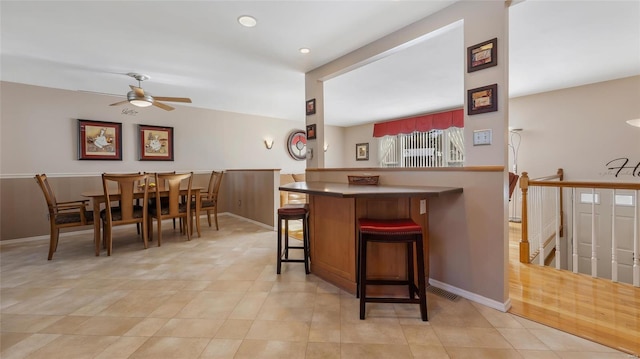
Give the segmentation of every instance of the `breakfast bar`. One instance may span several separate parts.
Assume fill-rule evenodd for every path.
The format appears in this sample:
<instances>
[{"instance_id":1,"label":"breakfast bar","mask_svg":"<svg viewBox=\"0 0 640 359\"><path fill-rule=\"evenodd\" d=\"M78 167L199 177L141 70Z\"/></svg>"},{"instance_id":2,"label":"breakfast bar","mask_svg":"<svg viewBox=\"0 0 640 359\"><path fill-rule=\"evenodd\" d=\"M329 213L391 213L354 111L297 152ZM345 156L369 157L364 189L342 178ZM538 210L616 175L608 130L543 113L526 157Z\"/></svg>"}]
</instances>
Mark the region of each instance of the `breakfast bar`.
<instances>
[{"instance_id":1,"label":"breakfast bar","mask_svg":"<svg viewBox=\"0 0 640 359\"><path fill-rule=\"evenodd\" d=\"M307 194L309 198L310 220L310 240L311 272L323 279L351 293L356 293L357 239L357 222L359 218L393 219L398 218L410 218L423 228L426 275L428 279L429 238L428 203L430 198L448 195L460 195L464 189L457 187L419 186L357 185L344 183L324 182L296 182L280 186L280 190ZM368 256L368 276L384 279L399 279L406 278L406 253L403 247L392 244L380 243L371 247ZM391 294L399 288L380 287L374 290L382 294Z\"/></svg>"}]
</instances>

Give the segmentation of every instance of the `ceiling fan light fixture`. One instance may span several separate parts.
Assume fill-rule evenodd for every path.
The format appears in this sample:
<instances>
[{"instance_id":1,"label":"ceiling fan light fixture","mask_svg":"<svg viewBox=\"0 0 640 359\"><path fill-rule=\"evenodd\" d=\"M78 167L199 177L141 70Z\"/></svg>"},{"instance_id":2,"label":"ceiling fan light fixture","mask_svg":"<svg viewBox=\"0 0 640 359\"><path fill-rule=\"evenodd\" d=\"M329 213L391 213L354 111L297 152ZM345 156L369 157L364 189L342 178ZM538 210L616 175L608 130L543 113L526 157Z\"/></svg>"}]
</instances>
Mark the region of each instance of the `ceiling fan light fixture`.
<instances>
[{"instance_id":1,"label":"ceiling fan light fixture","mask_svg":"<svg viewBox=\"0 0 640 359\"><path fill-rule=\"evenodd\" d=\"M136 96L135 92L134 91L130 91L127 95L127 99L129 102L131 104L138 107L147 107L152 106L153 102L153 98L150 96L146 94L143 96Z\"/></svg>"},{"instance_id":2,"label":"ceiling fan light fixture","mask_svg":"<svg viewBox=\"0 0 640 359\"><path fill-rule=\"evenodd\" d=\"M250 27L255 27L257 24L257 20L253 17L249 15L241 15L243 16L239 16L237 20L242 26L252 28Z\"/></svg>"}]
</instances>

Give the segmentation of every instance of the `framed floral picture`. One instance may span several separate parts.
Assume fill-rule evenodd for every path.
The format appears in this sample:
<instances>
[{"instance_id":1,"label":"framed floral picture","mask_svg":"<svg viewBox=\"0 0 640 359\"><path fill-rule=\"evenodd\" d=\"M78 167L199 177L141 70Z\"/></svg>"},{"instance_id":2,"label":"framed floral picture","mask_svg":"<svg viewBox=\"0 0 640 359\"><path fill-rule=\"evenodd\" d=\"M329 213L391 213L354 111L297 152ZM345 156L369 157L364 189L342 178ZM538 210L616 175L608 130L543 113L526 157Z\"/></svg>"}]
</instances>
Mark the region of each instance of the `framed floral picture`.
<instances>
[{"instance_id":1,"label":"framed floral picture","mask_svg":"<svg viewBox=\"0 0 640 359\"><path fill-rule=\"evenodd\" d=\"M78 119L78 160L122 160L122 123L96 121Z\"/></svg>"},{"instance_id":2,"label":"framed floral picture","mask_svg":"<svg viewBox=\"0 0 640 359\"><path fill-rule=\"evenodd\" d=\"M174 161L174 133L173 127L164 127L144 125L138 125L139 147L139 161Z\"/></svg>"},{"instance_id":3,"label":"framed floral picture","mask_svg":"<svg viewBox=\"0 0 640 359\"><path fill-rule=\"evenodd\" d=\"M358 143L360 144L356 144L356 160L358 161L362 161L369 160L369 143Z\"/></svg>"}]
</instances>

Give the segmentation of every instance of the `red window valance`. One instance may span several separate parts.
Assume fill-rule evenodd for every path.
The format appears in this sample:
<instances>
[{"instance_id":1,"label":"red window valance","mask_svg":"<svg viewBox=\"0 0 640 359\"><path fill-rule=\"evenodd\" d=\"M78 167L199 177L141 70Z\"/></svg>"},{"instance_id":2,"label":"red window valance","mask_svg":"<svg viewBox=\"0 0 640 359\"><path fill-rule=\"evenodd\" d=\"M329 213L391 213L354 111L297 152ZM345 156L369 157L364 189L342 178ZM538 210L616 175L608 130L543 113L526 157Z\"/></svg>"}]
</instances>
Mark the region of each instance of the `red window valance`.
<instances>
[{"instance_id":1,"label":"red window valance","mask_svg":"<svg viewBox=\"0 0 640 359\"><path fill-rule=\"evenodd\" d=\"M415 132L427 132L431 130L438 129L442 130L452 127L464 128L464 114L462 109L424 115L380 123L374 125L373 137L382 137L388 135L409 134Z\"/></svg>"}]
</instances>

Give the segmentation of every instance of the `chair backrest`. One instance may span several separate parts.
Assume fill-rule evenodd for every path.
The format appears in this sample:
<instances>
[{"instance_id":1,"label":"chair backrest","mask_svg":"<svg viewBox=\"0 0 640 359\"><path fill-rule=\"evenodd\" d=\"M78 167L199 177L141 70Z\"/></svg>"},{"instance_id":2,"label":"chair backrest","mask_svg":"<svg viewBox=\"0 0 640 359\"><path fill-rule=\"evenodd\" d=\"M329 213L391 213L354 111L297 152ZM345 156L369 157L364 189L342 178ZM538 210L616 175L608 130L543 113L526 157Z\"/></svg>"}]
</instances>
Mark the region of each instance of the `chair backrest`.
<instances>
[{"instance_id":1,"label":"chair backrest","mask_svg":"<svg viewBox=\"0 0 640 359\"><path fill-rule=\"evenodd\" d=\"M106 216L108 226L114 222L112 216L112 206L109 197L118 193L120 197L119 201L121 214L121 219L115 223L139 222L140 219L134 217L134 194L139 191L143 193L142 202L144 214L147 210L149 176L145 174L112 174L102 173L103 188L105 196ZM111 184L117 184L117 193ZM144 182L145 186L139 186Z\"/></svg>"},{"instance_id":2,"label":"chair backrest","mask_svg":"<svg viewBox=\"0 0 640 359\"><path fill-rule=\"evenodd\" d=\"M54 193L50 186L46 174L35 174L35 178L41 189L44 195L48 208L50 216L57 213L57 201Z\"/></svg>"},{"instance_id":3,"label":"chair backrest","mask_svg":"<svg viewBox=\"0 0 640 359\"><path fill-rule=\"evenodd\" d=\"M168 194L164 197L168 197L168 211L163 217L172 217L176 216L180 213L179 209L180 203L180 193L181 187L185 188L187 191L185 198L184 196L188 215L190 210L191 200L191 193L193 174L191 171L188 173L156 173L155 178L156 188L155 186L156 198L160 198L161 194L161 191L168 191ZM167 203L161 203L164 201L156 201L156 207L157 213L161 213L162 205L167 205Z\"/></svg>"},{"instance_id":4,"label":"chair backrest","mask_svg":"<svg viewBox=\"0 0 640 359\"><path fill-rule=\"evenodd\" d=\"M512 172L509 172L509 200L511 199L513 192L516 186L517 182L520 176Z\"/></svg>"},{"instance_id":5,"label":"chair backrest","mask_svg":"<svg viewBox=\"0 0 640 359\"><path fill-rule=\"evenodd\" d=\"M221 183L224 173L224 171L216 172L217 171L212 171L212 172L208 186L207 200L215 200L217 199Z\"/></svg>"}]
</instances>

